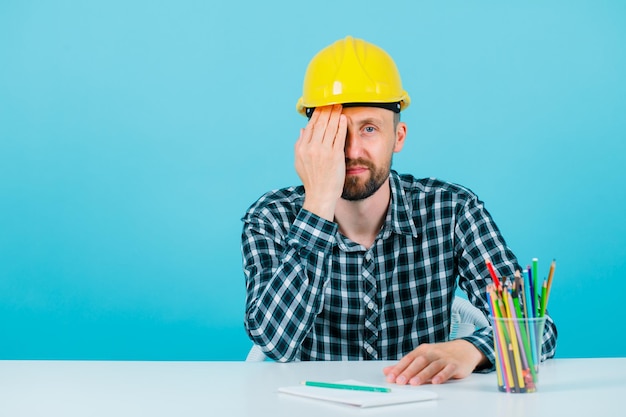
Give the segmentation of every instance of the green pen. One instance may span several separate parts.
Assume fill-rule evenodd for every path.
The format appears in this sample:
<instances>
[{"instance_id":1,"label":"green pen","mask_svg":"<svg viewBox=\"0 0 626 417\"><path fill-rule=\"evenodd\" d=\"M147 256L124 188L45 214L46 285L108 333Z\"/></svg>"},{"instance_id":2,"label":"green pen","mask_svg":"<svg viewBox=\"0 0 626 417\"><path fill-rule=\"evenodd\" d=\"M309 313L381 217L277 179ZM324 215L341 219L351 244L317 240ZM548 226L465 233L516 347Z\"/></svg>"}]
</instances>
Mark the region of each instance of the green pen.
<instances>
[{"instance_id":1,"label":"green pen","mask_svg":"<svg viewBox=\"0 0 626 417\"><path fill-rule=\"evenodd\" d=\"M303 381L302 384L308 386L337 389L352 390L375 392L387 393L392 392L390 388L370 386L357 385L345 384L334 383L311 381Z\"/></svg>"},{"instance_id":2,"label":"green pen","mask_svg":"<svg viewBox=\"0 0 626 417\"><path fill-rule=\"evenodd\" d=\"M533 311L533 317L538 316L540 311L539 296L539 284L540 284L538 276L538 258L532 258L532 271L533 285L534 293L535 311Z\"/></svg>"}]
</instances>

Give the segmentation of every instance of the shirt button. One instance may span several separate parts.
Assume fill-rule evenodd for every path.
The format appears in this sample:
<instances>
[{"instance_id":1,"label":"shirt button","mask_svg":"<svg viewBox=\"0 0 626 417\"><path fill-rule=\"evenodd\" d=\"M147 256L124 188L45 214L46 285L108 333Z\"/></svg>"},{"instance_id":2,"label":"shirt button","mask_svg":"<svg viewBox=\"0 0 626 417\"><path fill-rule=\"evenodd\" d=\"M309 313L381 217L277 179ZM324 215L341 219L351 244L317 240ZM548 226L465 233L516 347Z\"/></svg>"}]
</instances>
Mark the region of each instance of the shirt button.
<instances>
[{"instance_id":1,"label":"shirt button","mask_svg":"<svg viewBox=\"0 0 626 417\"><path fill-rule=\"evenodd\" d=\"M368 252L365 256L365 260L369 262L371 259L372 258L371 253Z\"/></svg>"},{"instance_id":2,"label":"shirt button","mask_svg":"<svg viewBox=\"0 0 626 417\"><path fill-rule=\"evenodd\" d=\"M374 308L374 304L373 302L369 302L367 306L369 308L367 309L373 310Z\"/></svg>"},{"instance_id":3,"label":"shirt button","mask_svg":"<svg viewBox=\"0 0 626 417\"><path fill-rule=\"evenodd\" d=\"M371 354L373 350L373 348L369 345L367 346L366 347L366 351Z\"/></svg>"}]
</instances>

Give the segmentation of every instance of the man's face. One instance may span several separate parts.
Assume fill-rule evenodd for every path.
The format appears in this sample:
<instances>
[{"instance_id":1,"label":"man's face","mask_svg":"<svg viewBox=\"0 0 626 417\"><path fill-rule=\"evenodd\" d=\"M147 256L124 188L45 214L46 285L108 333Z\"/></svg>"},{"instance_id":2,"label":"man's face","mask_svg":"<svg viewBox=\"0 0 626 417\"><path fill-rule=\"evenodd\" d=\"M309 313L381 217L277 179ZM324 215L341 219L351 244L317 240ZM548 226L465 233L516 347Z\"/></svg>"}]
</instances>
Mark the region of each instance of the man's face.
<instances>
[{"instance_id":1,"label":"man's face","mask_svg":"<svg viewBox=\"0 0 626 417\"><path fill-rule=\"evenodd\" d=\"M391 166L393 153L398 151L402 148L406 126L402 123L394 124L394 113L389 110L373 107L345 107L342 112L348 118L348 130L345 147L346 174L342 198L346 200L355 201L365 199L374 194L386 181L389 175Z\"/></svg>"}]
</instances>

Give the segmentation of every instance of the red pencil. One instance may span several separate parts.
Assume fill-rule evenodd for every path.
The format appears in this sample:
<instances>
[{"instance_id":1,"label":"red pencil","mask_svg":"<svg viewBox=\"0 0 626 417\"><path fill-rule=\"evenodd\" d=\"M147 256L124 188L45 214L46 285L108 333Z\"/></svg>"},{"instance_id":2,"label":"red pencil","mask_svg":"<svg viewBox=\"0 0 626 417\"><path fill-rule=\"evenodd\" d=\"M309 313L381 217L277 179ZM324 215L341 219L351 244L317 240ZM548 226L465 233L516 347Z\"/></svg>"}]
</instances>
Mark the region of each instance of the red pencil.
<instances>
[{"instance_id":1,"label":"red pencil","mask_svg":"<svg viewBox=\"0 0 626 417\"><path fill-rule=\"evenodd\" d=\"M492 278L497 289L500 289L501 285L499 280L496 274L492 264L490 260L488 258L486 261L486 264Z\"/></svg>"}]
</instances>

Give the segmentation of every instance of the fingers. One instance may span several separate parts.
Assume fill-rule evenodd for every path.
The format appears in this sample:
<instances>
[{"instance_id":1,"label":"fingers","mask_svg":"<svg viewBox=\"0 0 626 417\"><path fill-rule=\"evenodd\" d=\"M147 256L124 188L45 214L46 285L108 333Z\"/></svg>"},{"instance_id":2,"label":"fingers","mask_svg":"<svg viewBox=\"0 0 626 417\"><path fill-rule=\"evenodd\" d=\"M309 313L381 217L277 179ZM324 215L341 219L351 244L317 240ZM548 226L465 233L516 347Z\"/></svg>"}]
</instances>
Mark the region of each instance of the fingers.
<instances>
[{"instance_id":1,"label":"fingers","mask_svg":"<svg viewBox=\"0 0 626 417\"><path fill-rule=\"evenodd\" d=\"M409 384L415 386L424 384L430 382L434 384L440 384L445 382L453 376L456 366L451 363L446 363L442 360L436 360L430 363L424 356L419 356L414 359L403 371L398 373L394 380L390 380L393 370L387 376L387 381L401 385Z\"/></svg>"},{"instance_id":2,"label":"fingers","mask_svg":"<svg viewBox=\"0 0 626 417\"><path fill-rule=\"evenodd\" d=\"M434 362L430 362L424 355L416 354L409 354L402 359L387 375L387 381L401 385L409 383L412 385L419 385L429 381L432 375Z\"/></svg>"},{"instance_id":3,"label":"fingers","mask_svg":"<svg viewBox=\"0 0 626 417\"><path fill-rule=\"evenodd\" d=\"M321 120L316 123L316 130L322 130L318 128L323 128L323 130L319 135L322 141L327 143L328 145L332 146L334 142L338 127L341 113L341 105L334 105L329 108L324 108L325 111L320 116Z\"/></svg>"},{"instance_id":4,"label":"fingers","mask_svg":"<svg viewBox=\"0 0 626 417\"><path fill-rule=\"evenodd\" d=\"M306 197L303 207L323 218L333 221L336 204L341 195L345 180L345 156L344 147L348 123L345 115L341 115L342 105L334 105L317 108L306 127L301 132L299 140L295 143L295 165L296 171L301 180L306 192Z\"/></svg>"},{"instance_id":5,"label":"fingers","mask_svg":"<svg viewBox=\"0 0 626 417\"><path fill-rule=\"evenodd\" d=\"M430 363L408 381L410 385L421 385L430 381L433 384L440 384L445 382L452 377L456 369L456 365L452 363L447 363L442 360L438 360Z\"/></svg>"},{"instance_id":6,"label":"fingers","mask_svg":"<svg viewBox=\"0 0 626 417\"><path fill-rule=\"evenodd\" d=\"M387 376L387 381L391 383L398 382L397 379L406 369L412 362L415 355L415 351L403 357L397 364L393 366L387 367L383 369L383 373Z\"/></svg>"},{"instance_id":7,"label":"fingers","mask_svg":"<svg viewBox=\"0 0 626 417\"><path fill-rule=\"evenodd\" d=\"M419 385L430 382L434 384L444 383L452 378L463 378L470 374L480 360L475 358L474 351L479 352L474 346L468 343L464 344L451 342L436 344L423 344L405 356L395 365L384 368L383 372L388 382L403 385L407 384L414 385Z\"/></svg>"},{"instance_id":8,"label":"fingers","mask_svg":"<svg viewBox=\"0 0 626 417\"><path fill-rule=\"evenodd\" d=\"M333 144L335 148L344 149L347 135L347 118L344 114L340 114L337 132L335 136L335 139Z\"/></svg>"},{"instance_id":9,"label":"fingers","mask_svg":"<svg viewBox=\"0 0 626 417\"><path fill-rule=\"evenodd\" d=\"M339 141L342 147L345 140L345 127L347 123L344 116L341 115L342 107L341 105L318 107L313 114L303 133L303 139L308 142L318 142L330 147L340 144L336 143L338 136L342 136ZM343 130L344 133L339 133Z\"/></svg>"},{"instance_id":10,"label":"fingers","mask_svg":"<svg viewBox=\"0 0 626 417\"><path fill-rule=\"evenodd\" d=\"M440 384L445 382L452 378L453 378L454 374L456 371L457 367L452 364L447 364L444 368L435 375L432 377L431 382L434 384Z\"/></svg>"}]
</instances>

